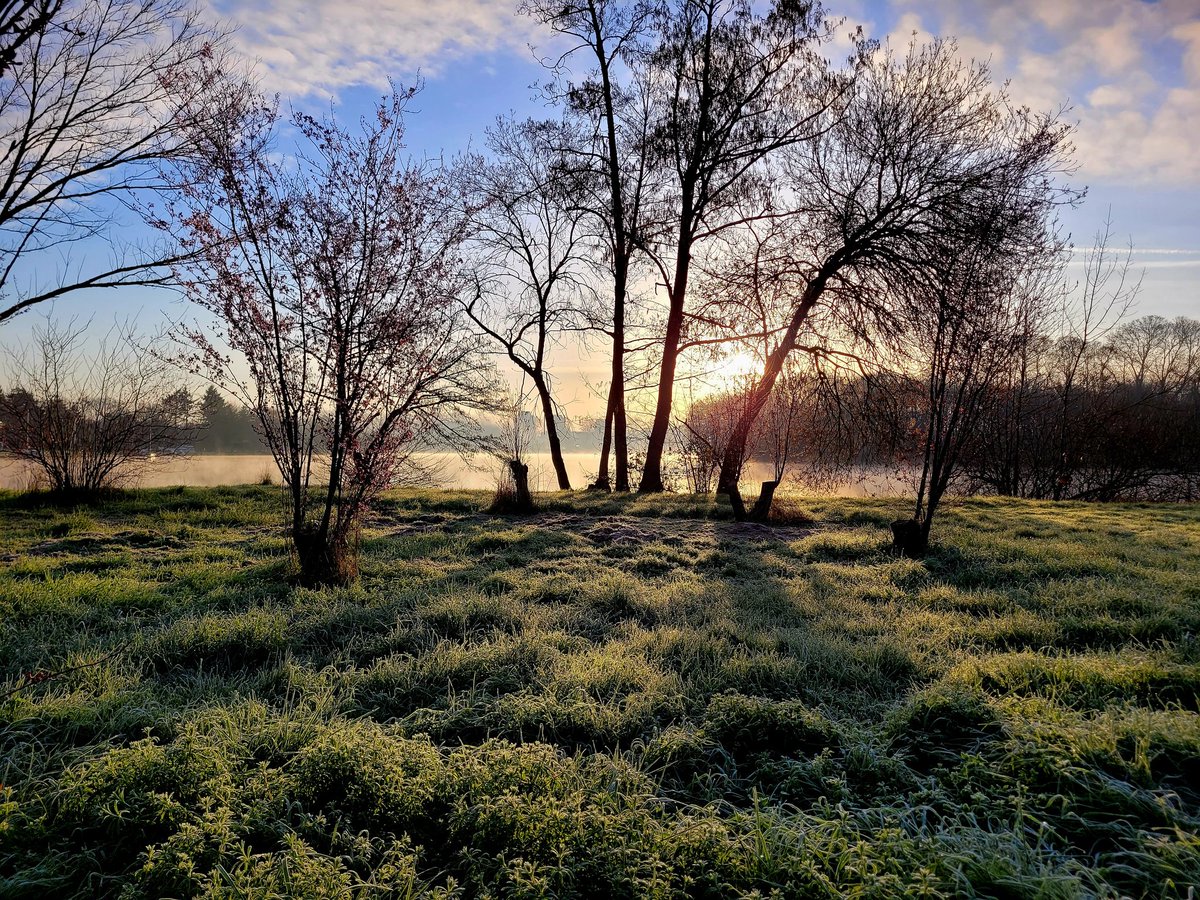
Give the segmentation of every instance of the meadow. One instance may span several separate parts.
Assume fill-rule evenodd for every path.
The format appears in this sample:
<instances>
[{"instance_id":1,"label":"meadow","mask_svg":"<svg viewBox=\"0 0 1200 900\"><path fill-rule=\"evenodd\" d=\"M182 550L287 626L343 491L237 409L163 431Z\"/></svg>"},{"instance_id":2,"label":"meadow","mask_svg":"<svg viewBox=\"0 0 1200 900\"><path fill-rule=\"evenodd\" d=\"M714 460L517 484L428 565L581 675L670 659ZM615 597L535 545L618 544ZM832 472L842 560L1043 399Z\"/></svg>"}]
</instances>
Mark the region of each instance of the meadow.
<instances>
[{"instance_id":1,"label":"meadow","mask_svg":"<svg viewBox=\"0 0 1200 900\"><path fill-rule=\"evenodd\" d=\"M363 579L355 588L310 590L291 584L278 487L146 489L67 509L11 492L0 496L0 897L993 897L1192 896L1200 873L1200 506L1094 505L977 499L954 502L935 527L934 552L919 562L892 555L887 524L901 512L900 500L785 500L773 527L738 525L711 499L545 494L535 518L489 516L483 492L405 492L388 495L362 536Z\"/></svg>"}]
</instances>

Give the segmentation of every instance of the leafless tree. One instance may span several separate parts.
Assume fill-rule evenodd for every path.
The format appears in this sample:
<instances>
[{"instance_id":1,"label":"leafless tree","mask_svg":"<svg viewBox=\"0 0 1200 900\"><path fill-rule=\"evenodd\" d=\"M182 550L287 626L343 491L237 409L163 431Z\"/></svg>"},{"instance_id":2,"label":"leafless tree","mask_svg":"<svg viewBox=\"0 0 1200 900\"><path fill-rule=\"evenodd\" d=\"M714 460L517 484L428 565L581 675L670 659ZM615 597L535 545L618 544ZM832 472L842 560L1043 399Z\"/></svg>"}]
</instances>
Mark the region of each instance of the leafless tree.
<instances>
[{"instance_id":1,"label":"leafless tree","mask_svg":"<svg viewBox=\"0 0 1200 900\"><path fill-rule=\"evenodd\" d=\"M766 522L769 517L774 495L782 483L791 463L802 449L815 456L813 447L805 446L802 429L806 417L810 420L816 417L820 394L820 379L815 373L802 371L794 356L785 366L769 401L758 422L758 436L750 444L771 463L771 477L762 483L758 498L748 516L751 521Z\"/></svg>"},{"instance_id":2,"label":"leafless tree","mask_svg":"<svg viewBox=\"0 0 1200 900\"><path fill-rule=\"evenodd\" d=\"M1106 221L1085 256L1083 281L1078 294L1064 292L1064 307L1061 314L1061 336L1054 344L1061 378L1057 416L1058 422L1055 453L1056 464L1052 473L1051 499L1061 499L1069 490L1072 478L1072 459L1078 456L1078 448L1071 445L1071 438L1077 431L1073 426L1080 380L1088 371L1087 363L1097 347L1131 310L1140 291L1141 279L1132 272L1132 247L1123 255L1114 254L1111 247L1112 235L1111 221Z\"/></svg>"},{"instance_id":3,"label":"leafless tree","mask_svg":"<svg viewBox=\"0 0 1200 900\"><path fill-rule=\"evenodd\" d=\"M625 366L628 295L639 234L643 229L649 160L647 155L648 85L637 78L639 70L630 64L643 55L654 9L653 3L618 0L529 0L521 9L572 42L564 54L542 61L553 73L550 95L565 106L573 131L565 147L569 164L592 177L582 182L581 206L589 212L612 278L612 303L605 329L611 340L611 374L596 489L629 490L628 433ZM569 78L567 65L578 56L595 65L580 82ZM609 482L610 451L613 458L614 479Z\"/></svg>"},{"instance_id":4,"label":"leafless tree","mask_svg":"<svg viewBox=\"0 0 1200 900\"><path fill-rule=\"evenodd\" d=\"M571 489L558 432L558 408L553 395L548 355L566 331L574 331L588 286L584 215L575 201L580 181L568 168L557 165L562 130L546 123L500 121L487 135L491 160L471 156L463 162L460 173L472 222L470 243L477 263L476 293L463 304L468 317L532 383L540 404L551 457L560 491Z\"/></svg>"},{"instance_id":5,"label":"leafless tree","mask_svg":"<svg viewBox=\"0 0 1200 900\"><path fill-rule=\"evenodd\" d=\"M852 100L814 138L792 145L787 152L795 215L785 223L793 239L771 258L791 286L779 295L788 299L767 331L777 337L728 451L719 486L738 506L741 447L766 403L787 357L801 345L812 317L823 309L859 338L899 331L898 316L909 300L923 295L910 288L931 282L953 246L960 246L998 216L998 198L1010 204L1003 212L1006 236L1035 232L1061 203L1072 202L1078 195L1054 181L1067 167L1069 129L1054 115L1039 115L1012 106L1003 90L994 88L985 65L960 63L953 45L939 41L926 46L911 46L904 56L882 51L858 77ZM759 279L778 277L769 270Z\"/></svg>"},{"instance_id":6,"label":"leafless tree","mask_svg":"<svg viewBox=\"0 0 1200 900\"><path fill-rule=\"evenodd\" d=\"M413 91L398 91L353 133L334 122L296 114L291 122L304 139L295 166L285 170L274 164L276 112L250 89L237 88L222 106L229 128L209 134L205 153L178 174L185 201L172 209L180 239L196 244L199 257L185 274L194 300L213 315L216 330L194 329L195 363L243 400L254 413L283 476L291 509L290 535L304 582L344 583L357 577L357 535L372 499L408 472L414 451L436 440L454 443L471 437L464 410L486 407L493 392L476 337L468 331L459 300L466 289L459 259L466 230L447 177L430 163L410 161L403 153L403 113Z\"/></svg>"},{"instance_id":7,"label":"leafless tree","mask_svg":"<svg viewBox=\"0 0 1200 900\"><path fill-rule=\"evenodd\" d=\"M976 454L972 464L975 477L1000 493L1058 500L1078 495L1081 464L1089 449L1106 440L1113 418L1128 399L1108 346L1136 301L1141 281L1131 270L1131 252L1117 253L1111 248L1112 226L1107 221L1097 233L1096 241L1083 255L1084 276L1077 285L1060 278L1056 293L1056 308L1040 321L1026 322L1026 337L990 396L987 450Z\"/></svg>"},{"instance_id":8,"label":"leafless tree","mask_svg":"<svg viewBox=\"0 0 1200 900\"><path fill-rule=\"evenodd\" d=\"M222 53L220 35L204 24L191 0L38 0L32 3L9 3L0 9L0 29L7 29L8 42L0 47L0 147L5 148L0 163L0 323L36 304L86 289L168 283L169 267L179 248L121 245L113 222L125 208L149 203L148 191L164 187L158 177L160 162L190 153L189 135L216 125L194 119L210 107L197 101L221 77ZM109 259L97 250L97 241L108 243ZM81 251L73 263L69 254L78 247Z\"/></svg>"},{"instance_id":9,"label":"leafless tree","mask_svg":"<svg viewBox=\"0 0 1200 900\"><path fill-rule=\"evenodd\" d=\"M913 418L915 443L912 461L919 471L913 517L893 524L896 548L912 558L927 553L932 525L942 499L962 469L963 457L977 437L989 409L988 396L1021 347L1028 323L1042 320L1053 294L1053 274L1063 245L1049 232L1042 241L1026 231L1015 245L1004 236L985 228L968 242L953 249L932 280L918 287L922 295L908 304L902 330L897 336L903 349L896 360L897 383L908 383L914 388L907 411Z\"/></svg>"},{"instance_id":10,"label":"leafless tree","mask_svg":"<svg viewBox=\"0 0 1200 900\"><path fill-rule=\"evenodd\" d=\"M774 199L765 187L763 166L782 149L814 138L826 112L836 107L853 79L833 73L818 50L834 34L819 5L782 0L763 11L747 0L683 0L663 5L656 17L657 46L646 56L646 81L653 86L650 150L657 165L656 219L663 223L659 235L639 236L639 244L652 262L666 290L668 310L661 350L656 404L639 492L662 491L662 456L670 421L679 351L687 318L687 297L693 260L713 238L750 220L775 215Z\"/></svg>"},{"instance_id":11,"label":"leafless tree","mask_svg":"<svg viewBox=\"0 0 1200 900\"><path fill-rule=\"evenodd\" d=\"M192 427L186 412L182 416L175 401L179 373L140 343L134 329L128 325L114 326L103 339L89 347L89 322L47 320L33 329L31 339L20 348L5 348L7 389L0 392L0 450L35 468L55 492L63 495L92 494L134 480L151 465L154 454L170 453L187 440Z\"/></svg>"},{"instance_id":12,"label":"leafless tree","mask_svg":"<svg viewBox=\"0 0 1200 900\"><path fill-rule=\"evenodd\" d=\"M712 491L730 433L738 418L746 396L745 385L736 384L736 378L734 384L724 386L722 390L691 400L683 415L672 424L674 450L681 460L685 483L692 492L708 494ZM753 448L747 446L747 457Z\"/></svg>"}]
</instances>

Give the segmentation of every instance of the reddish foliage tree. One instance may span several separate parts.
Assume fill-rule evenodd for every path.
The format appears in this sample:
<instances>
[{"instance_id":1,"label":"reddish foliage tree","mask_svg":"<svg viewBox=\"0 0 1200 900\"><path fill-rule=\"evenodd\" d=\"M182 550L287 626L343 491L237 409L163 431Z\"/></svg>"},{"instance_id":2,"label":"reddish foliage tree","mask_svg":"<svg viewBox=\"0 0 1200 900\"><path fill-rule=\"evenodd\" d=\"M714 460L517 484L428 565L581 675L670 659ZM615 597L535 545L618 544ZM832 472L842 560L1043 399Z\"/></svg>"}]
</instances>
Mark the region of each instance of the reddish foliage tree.
<instances>
[{"instance_id":1,"label":"reddish foliage tree","mask_svg":"<svg viewBox=\"0 0 1200 900\"><path fill-rule=\"evenodd\" d=\"M346 583L357 577L356 539L368 506L381 491L414 470L413 451L434 441L460 443L472 436L467 410L488 405L492 386L476 340L463 326L459 296L463 283L459 250L465 235L464 217L456 214L449 180L441 169L404 155L403 112L414 91L396 91L355 134L334 122L297 114L291 119L305 146L291 163L279 164L275 139L276 109L246 86L232 86L224 99L228 129L205 136L195 162L176 171L185 200L171 209L178 237L199 259L183 273L192 299L215 317L215 333L199 327L190 331L194 363L251 408L284 478L291 514L290 533L303 582Z\"/></svg>"}]
</instances>

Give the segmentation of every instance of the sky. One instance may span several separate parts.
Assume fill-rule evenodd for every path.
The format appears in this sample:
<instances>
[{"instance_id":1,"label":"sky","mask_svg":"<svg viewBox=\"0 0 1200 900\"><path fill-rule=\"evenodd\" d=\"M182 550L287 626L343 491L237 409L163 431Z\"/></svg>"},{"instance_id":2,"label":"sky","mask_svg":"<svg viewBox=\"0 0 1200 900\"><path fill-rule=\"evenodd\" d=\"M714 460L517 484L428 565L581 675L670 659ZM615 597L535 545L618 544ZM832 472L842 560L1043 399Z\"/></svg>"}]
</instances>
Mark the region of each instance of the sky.
<instances>
[{"instance_id":1,"label":"sky","mask_svg":"<svg viewBox=\"0 0 1200 900\"><path fill-rule=\"evenodd\" d=\"M1077 123L1075 183L1089 188L1085 204L1064 214L1064 223L1077 245L1086 246L1107 217L1118 244L1133 243L1135 267L1145 272L1139 310L1147 314L1200 316L1200 107L1200 2L1185 0L827 0L827 13L899 47L914 37L955 36L962 55L989 62L998 80L1008 80L1013 98L1038 110L1064 109L1064 119ZM553 51L552 39L515 11L514 0L209 0L215 13L236 29L233 40L246 55L259 60L263 87L304 108L336 103L343 112L362 111L393 78L405 84L420 76L426 85L409 125L410 144L416 152L453 152L476 140L498 112L537 114L540 105L531 86L544 77L535 59Z\"/></svg>"},{"instance_id":2,"label":"sky","mask_svg":"<svg viewBox=\"0 0 1200 900\"><path fill-rule=\"evenodd\" d=\"M1063 215L1063 223L1080 249L1089 245L1096 230L1110 218L1115 243L1133 245L1133 264L1144 275L1137 313L1200 317L1200 82L1200 1L1180 0L827 0L827 13L846 19L846 29L861 25L867 35L901 48L913 37L956 36L961 55L989 62L997 80L1008 80L1012 97L1038 110L1064 110L1064 119L1077 123L1075 185L1088 187L1085 203ZM334 106L340 116L351 118L367 112L394 79L401 84L424 83L407 124L410 149L416 154L451 155L476 143L497 114L539 115L543 108L534 85L546 76L536 60L554 50L553 39L515 11L516 0L204 0L213 16L232 29L232 41L257 67L263 90L279 93L283 104L314 112ZM105 306L147 322L170 302L165 293L129 291L116 304L104 297ZM579 363L579 381L567 391L580 401L593 395L607 364L585 355ZM85 298L59 304L56 314L86 313L100 304ZM31 326L27 315L8 327L4 341Z\"/></svg>"}]
</instances>

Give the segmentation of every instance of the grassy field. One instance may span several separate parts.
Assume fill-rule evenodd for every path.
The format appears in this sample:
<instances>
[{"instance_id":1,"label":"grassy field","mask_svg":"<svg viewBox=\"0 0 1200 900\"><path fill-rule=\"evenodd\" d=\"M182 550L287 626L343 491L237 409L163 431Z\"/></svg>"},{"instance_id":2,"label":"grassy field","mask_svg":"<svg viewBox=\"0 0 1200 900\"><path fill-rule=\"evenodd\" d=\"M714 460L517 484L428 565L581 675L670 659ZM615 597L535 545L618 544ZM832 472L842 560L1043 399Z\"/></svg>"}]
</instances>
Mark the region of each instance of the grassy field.
<instances>
[{"instance_id":1,"label":"grassy field","mask_svg":"<svg viewBox=\"0 0 1200 900\"><path fill-rule=\"evenodd\" d=\"M390 497L363 537L364 579L355 589L311 591L290 586L278 488L154 489L67 511L0 494L0 897L222 897L962 897L1189 896L1200 870L1200 507L967 501L946 511L934 553L921 563L890 555L887 524L901 509L886 501L808 501L775 530L733 525L709 502L692 498L546 497L546 511L530 521L486 516L481 493L405 493Z\"/></svg>"}]
</instances>

